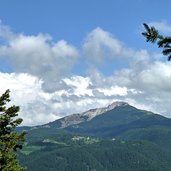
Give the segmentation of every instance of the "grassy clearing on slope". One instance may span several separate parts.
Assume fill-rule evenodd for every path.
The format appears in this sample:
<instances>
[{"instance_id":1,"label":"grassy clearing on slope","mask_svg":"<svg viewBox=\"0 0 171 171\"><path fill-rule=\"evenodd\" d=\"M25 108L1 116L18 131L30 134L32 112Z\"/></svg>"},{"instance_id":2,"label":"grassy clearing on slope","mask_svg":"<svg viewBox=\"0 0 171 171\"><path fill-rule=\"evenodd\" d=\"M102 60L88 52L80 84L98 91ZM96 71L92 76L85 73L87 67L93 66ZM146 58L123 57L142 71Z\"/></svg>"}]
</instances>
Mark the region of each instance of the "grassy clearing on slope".
<instances>
[{"instance_id":1,"label":"grassy clearing on slope","mask_svg":"<svg viewBox=\"0 0 171 171\"><path fill-rule=\"evenodd\" d=\"M22 150L20 152L26 155L28 155L33 152L41 149L45 148L45 146L24 146Z\"/></svg>"}]
</instances>

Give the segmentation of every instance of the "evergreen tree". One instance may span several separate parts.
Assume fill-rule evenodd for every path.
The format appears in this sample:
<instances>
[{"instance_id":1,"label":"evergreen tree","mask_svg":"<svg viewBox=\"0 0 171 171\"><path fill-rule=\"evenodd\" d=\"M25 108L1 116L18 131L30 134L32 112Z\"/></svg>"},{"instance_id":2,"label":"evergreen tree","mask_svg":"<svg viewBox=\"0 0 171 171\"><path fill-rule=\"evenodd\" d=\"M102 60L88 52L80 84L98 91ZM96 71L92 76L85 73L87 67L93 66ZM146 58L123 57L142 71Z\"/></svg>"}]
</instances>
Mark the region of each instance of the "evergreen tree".
<instances>
[{"instance_id":1,"label":"evergreen tree","mask_svg":"<svg viewBox=\"0 0 171 171\"><path fill-rule=\"evenodd\" d=\"M146 37L146 41L148 42L152 42L153 43L157 42L157 44L159 48L163 48L163 52L162 50L163 55L167 55L168 57L169 62L171 59L171 37L165 37L159 34L157 30L153 27L149 27L148 25L144 23L143 25L144 25L146 32L143 32L142 35Z\"/></svg>"},{"instance_id":2,"label":"evergreen tree","mask_svg":"<svg viewBox=\"0 0 171 171\"><path fill-rule=\"evenodd\" d=\"M10 102L10 94L9 96L10 91L8 90L1 96L0 97L0 170L5 171L23 171L26 169L21 166L20 165L15 152L17 149L18 148L22 148L22 144L25 139L24 137L26 133L27 132L23 132L20 134L16 132L15 131L16 126L20 125L22 121L22 119L21 118L17 118L19 110L19 107L14 105L9 107L7 107L7 103Z\"/></svg>"}]
</instances>

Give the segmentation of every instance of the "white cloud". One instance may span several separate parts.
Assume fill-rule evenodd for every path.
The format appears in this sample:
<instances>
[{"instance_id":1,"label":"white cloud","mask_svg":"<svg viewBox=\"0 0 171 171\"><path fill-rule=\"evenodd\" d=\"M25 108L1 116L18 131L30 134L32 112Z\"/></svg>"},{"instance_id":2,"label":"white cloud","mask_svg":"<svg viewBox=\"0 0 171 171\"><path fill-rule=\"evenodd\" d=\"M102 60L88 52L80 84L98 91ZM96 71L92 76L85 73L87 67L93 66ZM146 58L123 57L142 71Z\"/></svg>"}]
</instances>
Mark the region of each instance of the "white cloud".
<instances>
[{"instance_id":1,"label":"white cloud","mask_svg":"<svg viewBox=\"0 0 171 171\"><path fill-rule=\"evenodd\" d=\"M10 95L11 97L11 103L21 107L20 108L19 117L23 118L24 119L23 124L25 125L29 125L40 124L51 121L60 117L56 115L56 110L55 112L52 110L50 102L46 94L42 91L41 84L42 86L42 81L37 78L27 74L17 74L13 73L9 74L5 73L0 73L0 83L1 81L0 88L0 94L4 93L6 89L10 89L11 93Z\"/></svg>"},{"instance_id":2,"label":"white cloud","mask_svg":"<svg viewBox=\"0 0 171 171\"><path fill-rule=\"evenodd\" d=\"M83 46L85 54L89 59L93 60L98 63L103 63L104 61L104 57L109 57L116 58L121 56L122 55L126 55L123 53L129 53L130 49L124 49L124 47L120 41L115 38L108 32L98 27L98 28L95 29L88 34Z\"/></svg>"},{"instance_id":3,"label":"white cloud","mask_svg":"<svg viewBox=\"0 0 171 171\"><path fill-rule=\"evenodd\" d=\"M0 36L8 42L4 45L0 45L0 58L5 58L10 61L14 68L17 73L23 72L31 74L38 77L44 81L44 89L48 91L53 91L57 89L57 86L55 86L59 80L65 76L67 72L71 69L76 62L79 55L78 50L74 46L70 45L65 41L61 40L57 42L53 42L51 37L49 35L45 34L32 35L32 36L21 34L15 34L10 31L5 25L0 24Z\"/></svg>"},{"instance_id":4,"label":"white cloud","mask_svg":"<svg viewBox=\"0 0 171 171\"><path fill-rule=\"evenodd\" d=\"M171 63L153 62L155 63L149 63L149 66L138 70L135 68L124 69L119 71L108 77L104 76L97 71L86 77L80 76L73 76L70 78L64 78L62 82L64 86L62 90L57 90L52 93L45 92L42 88L42 81L37 78L27 74L18 74L12 73L10 74L0 73L0 81L2 84L0 85L1 93L3 93L7 88L11 89L11 94L12 102L21 107L20 117L24 118L23 125L35 125L45 123L69 114L81 112L88 110L88 109L105 106L117 100L125 101L139 108L149 110L169 116L171 94L170 96L171 78ZM100 75L95 80L93 75Z\"/></svg>"},{"instance_id":5,"label":"white cloud","mask_svg":"<svg viewBox=\"0 0 171 171\"><path fill-rule=\"evenodd\" d=\"M21 90L23 87L23 89L26 88L32 88L34 87L34 83L38 82L37 81L35 77L32 77L27 74L20 74L20 75L13 73L10 74L6 73L0 73L0 77L1 81L0 79L1 84L0 93L2 93L7 89L13 89L17 91L17 90Z\"/></svg>"},{"instance_id":6,"label":"white cloud","mask_svg":"<svg viewBox=\"0 0 171 171\"><path fill-rule=\"evenodd\" d=\"M58 90L52 93L45 92L42 88L43 82L38 78L25 73L18 74L14 73L9 74L7 73L0 73L0 94L4 93L6 89L10 89L11 105L14 104L20 106L19 118L20 117L24 119L22 125L37 125L50 122L69 114L75 113L82 112L91 108L104 106L109 103L110 99L99 99L93 96L92 90L88 87L91 83L89 77L74 76L71 78L66 78L63 80L66 84L63 90Z\"/></svg>"},{"instance_id":7,"label":"white cloud","mask_svg":"<svg viewBox=\"0 0 171 171\"><path fill-rule=\"evenodd\" d=\"M66 76L65 73L72 68L77 60L79 53L77 49L63 40L57 42L53 42L51 37L46 34L41 34L34 36L30 36L22 34L15 34L11 32L9 28L0 24L0 36L7 42L0 45L0 58L4 57L9 60L15 66L15 73L0 73L0 95L8 88L11 90L11 94L12 102L21 107L20 115L24 120L23 125L35 125L45 123L70 114L84 111L93 108L106 106L114 101L119 100L125 101L140 108L150 110L171 117L170 113L171 109L170 105L171 101L171 63L154 60L158 54L150 54L144 49L136 50L125 46L121 41L117 39L108 32L100 28L95 29L89 33L83 46L83 50L90 63L95 62L85 76L75 75ZM95 65L105 62L107 60L114 62L118 60L128 64L126 69L123 64L119 69L115 69L112 75L106 76Z\"/></svg>"},{"instance_id":8,"label":"white cloud","mask_svg":"<svg viewBox=\"0 0 171 171\"><path fill-rule=\"evenodd\" d=\"M165 21L157 22L150 22L149 25L152 26L153 26L158 30L163 33L170 34L171 32L171 26L168 22L164 20Z\"/></svg>"},{"instance_id":9,"label":"white cloud","mask_svg":"<svg viewBox=\"0 0 171 171\"><path fill-rule=\"evenodd\" d=\"M83 78L85 77L78 76L74 76L70 78L71 79L66 78L62 80L69 86L73 88L73 95L80 96L88 95L89 96L93 96L92 91L92 90L88 88L91 84L90 79L87 77Z\"/></svg>"},{"instance_id":10,"label":"white cloud","mask_svg":"<svg viewBox=\"0 0 171 171\"><path fill-rule=\"evenodd\" d=\"M120 96L126 96L127 94L127 88L126 87L112 86L113 87L109 87L105 89L100 88L96 90L100 91L98 92L104 93L105 96L113 96L111 95Z\"/></svg>"},{"instance_id":11,"label":"white cloud","mask_svg":"<svg viewBox=\"0 0 171 171\"><path fill-rule=\"evenodd\" d=\"M125 70L125 69L118 71L116 75L115 73L113 76L113 83L120 86L125 86L127 89L127 95L122 98L123 100L143 109L150 110L154 112L160 113L171 117L170 112L171 108L169 104L170 102L171 96L170 91L171 93L171 63L167 62L163 62L155 61L157 62L148 63L143 66L143 65L139 66L139 64L135 65L131 68ZM105 78L108 79L110 78Z\"/></svg>"},{"instance_id":12,"label":"white cloud","mask_svg":"<svg viewBox=\"0 0 171 171\"><path fill-rule=\"evenodd\" d=\"M116 39L108 32L107 32L102 29L98 27L89 33L87 37L83 46L87 57L92 58L96 61L100 63L100 62L104 62L103 61L104 56L111 55L118 55L123 52L121 51L123 50L121 42L120 42Z\"/></svg>"},{"instance_id":13,"label":"white cloud","mask_svg":"<svg viewBox=\"0 0 171 171\"><path fill-rule=\"evenodd\" d=\"M5 25L4 26L1 20L0 21L0 37L1 37L8 40L13 38L14 36L14 35L10 29L11 28Z\"/></svg>"},{"instance_id":14,"label":"white cloud","mask_svg":"<svg viewBox=\"0 0 171 171\"><path fill-rule=\"evenodd\" d=\"M149 54L146 49L135 50L127 46L108 32L98 27L90 32L87 36L83 45L83 50L86 57L92 65L92 63L96 66L100 64L101 65L106 66L103 64L108 63L112 63L116 66L117 70L121 66L137 65L137 63L142 63L150 61L148 60L153 60L160 57L159 56L158 54Z\"/></svg>"},{"instance_id":15,"label":"white cloud","mask_svg":"<svg viewBox=\"0 0 171 171\"><path fill-rule=\"evenodd\" d=\"M134 105L143 109L149 110L169 116L170 111L171 109L169 104L171 97L170 95L171 89L170 90L171 84L171 65L169 62L165 62L159 61L158 54L151 54L145 50L141 49L139 50L135 50L125 46L122 42L113 37L109 32L107 32L100 28L96 28L91 32L88 35L84 44L84 50L89 60L94 62L97 64L101 62L105 62L105 60L109 60L108 55L112 58L114 63L119 59L124 62L128 63L128 67L115 70L113 75L106 77L101 72L94 68L90 70L89 75L92 84L91 87L96 98L105 99L109 98L112 100L117 99L126 101ZM120 89L116 89L117 86ZM169 26L168 29L169 32Z\"/></svg>"}]
</instances>

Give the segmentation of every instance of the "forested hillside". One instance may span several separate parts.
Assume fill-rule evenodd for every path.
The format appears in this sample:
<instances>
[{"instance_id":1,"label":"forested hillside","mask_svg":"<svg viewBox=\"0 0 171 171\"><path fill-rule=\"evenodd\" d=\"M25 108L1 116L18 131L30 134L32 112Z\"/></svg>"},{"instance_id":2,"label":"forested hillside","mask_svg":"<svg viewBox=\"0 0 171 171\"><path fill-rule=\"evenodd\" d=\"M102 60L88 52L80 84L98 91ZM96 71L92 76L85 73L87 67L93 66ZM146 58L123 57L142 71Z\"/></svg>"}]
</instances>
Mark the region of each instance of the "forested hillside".
<instances>
[{"instance_id":1,"label":"forested hillside","mask_svg":"<svg viewBox=\"0 0 171 171\"><path fill-rule=\"evenodd\" d=\"M130 171L135 170L167 170L171 170L171 120L160 115L137 109L129 105L122 106L118 106L97 116L90 120L77 124L72 120L73 125L69 123L69 126L64 128L60 128L60 121L58 120L48 124L36 127L24 127L28 130L27 141L24 147L19 153L20 160L23 165L27 166L29 171L44 171L48 170L57 171L55 170L64 171L70 170L77 171L83 170L88 171L94 171L92 170L101 171L111 171L115 170L120 171L126 170ZM23 128L18 129L22 130Z\"/></svg>"}]
</instances>

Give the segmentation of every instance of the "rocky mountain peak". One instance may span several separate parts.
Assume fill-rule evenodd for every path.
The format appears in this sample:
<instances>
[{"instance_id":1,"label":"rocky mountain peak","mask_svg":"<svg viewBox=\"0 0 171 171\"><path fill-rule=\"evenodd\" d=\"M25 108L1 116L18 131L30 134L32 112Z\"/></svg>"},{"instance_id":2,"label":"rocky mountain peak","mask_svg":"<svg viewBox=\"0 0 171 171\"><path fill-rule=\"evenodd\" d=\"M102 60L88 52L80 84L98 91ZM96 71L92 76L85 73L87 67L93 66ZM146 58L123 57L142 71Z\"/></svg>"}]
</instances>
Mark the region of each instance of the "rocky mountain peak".
<instances>
[{"instance_id":1,"label":"rocky mountain peak","mask_svg":"<svg viewBox=\"0 0 171 171\"><path fill-rule=\"evenodd\" d=\"M67 116L58 120L59 123L60 121L60 125L59 128L63 128L73 125L79 124L83 122L89 121L96 117L96 116L104 114L104 113L114 109L115 107L124 106L128 105L128 103L119 101L115 101L117 102L114 102L108 106L107 107L91 109L87 111L82 113L74 114ZM47 126L46 124L45 126Z\"/></svg>"},{"instance_id":2,"label":"rocky mountain peak","mask_svg":"<svg viewBox=\"0 0 171 171\"><path fill-rule=\"evenodd\" d=\"M114 102L108 106L103 108L99 108L88 110L88 111L81 114L83 116L87 116L88 118L88 120L90 120L97 116L113 109L116 107L120 106L124 106L128 105L128 103L119 101L115 101L117 102Z\"/></svg>"},{"instance_id":3,"label":"rocky mountain peak","mask_svg":"<svg viewBox=\"0 0 171 171\"><path fill-rule=\"evenodd\" d=\"M117 101L115 102L114 102L107 107L108 110L111 110L115 108L115 107L124 106L128 105L128 103L121 101Z\"/></svg>"}]
</instances>

